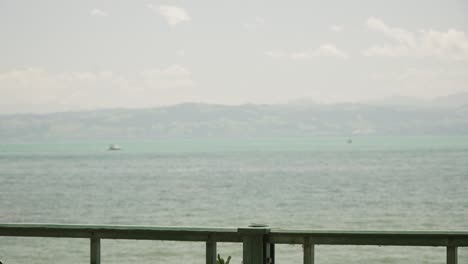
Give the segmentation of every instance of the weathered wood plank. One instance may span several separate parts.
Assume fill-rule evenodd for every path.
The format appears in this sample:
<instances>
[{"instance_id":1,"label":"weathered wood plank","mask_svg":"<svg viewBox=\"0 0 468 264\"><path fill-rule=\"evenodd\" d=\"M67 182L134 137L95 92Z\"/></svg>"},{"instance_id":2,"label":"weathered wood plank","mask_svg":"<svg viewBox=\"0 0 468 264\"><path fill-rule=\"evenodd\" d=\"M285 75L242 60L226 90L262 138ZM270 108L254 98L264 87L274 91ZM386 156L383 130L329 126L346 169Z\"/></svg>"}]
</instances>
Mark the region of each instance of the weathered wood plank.
<instances>
[{"instance_id":1,"label":"weathered wood plank","mask_svg":"<svg viewBox=\"0 0 468 264\"><path fill-rule=\"evenodd\" d=\"M216 228L175 227L119 226L66 225L24 224L0 224L0 236L47 237L86 238L94 237L104 239L127 239L150 240L195 241L236 242L242 242L244 236L252 229ZM311 238L316 245L322 244L333 245L368 245L411 246L443 246L468 247L468 232L401 232L351 231L323 231L301 230L284 230L274 229L264 234L270 244L304 244L304 238Z\"/></svg>"},{"instance_id":2,"label":"weathered wood plank","mask_svg":"<svg viewBox=\"0 0 468 264\"><path fill-rule=\"evenodd\" d=\"M447 264L457 264L458 262L458 251L457 247L453 246L449 246L448 248L447 246Z\"/></svg>"},{"instance_id":3,"label":"weathered wood plank","mask_svg":"<svg viewBox=\"0 0 468 264\"><path fill-rule=\"evenodd\" d=\"M269 243L265 243L265 253L266 263L269 264L275 264L275 244Z\"/></svg>"},{"instance_id":4,"label":"weathered wood plank","mask_svg":"<svg viewBox=\"0 0 468 264\"><path fill-rule=\"evenodd\" d=\"M327 245L371 245L394 246L468 246L468 232L385 232L353 231L300 231L278 230L271 230L269 237L270 242L280 244L303 244L305 238L309 238L313 240L316 245L320 244Z\"/></svg>"},{"instance_id":5,"label":"weathered wood plank","mask_svg":"<svg viewBox=\"0 0 468 264\"><path fill-rule=\"evenodd\" d=\"M242 236L243 240L243 264L264 264L266 255L264 249L265 251L265 245L266 241L263 237L269 233L270 229L266 227L250 227L248 228L239 228L238 231Z\"/></svg>"},{"instance_id":6,"label":"weathered wood plank","mask_svg":"<svg viewBox=\"0 0 468 264\"><path fill-rule=\"evenodd\" d=\"M216 242L212 241L207 241L206 244L206 264L216 264L217 250L217 246Z\"/></svg>"},{"instance_id":7,"label":"weathered wood plank","mask_svg":"<svg viewBox=\"0 0 468 264\"><path fill-rule=\"evenodd\" d=\"M305 241L303 245L303 263L306 264L314 264L314 260L315 252L314 244L312 244L310 239L308 238L304 238Z\"/></svg>"},{"instance_id":8,"label":"weathered wood plank","mask_svg":"<svg viewBox=\"0 0 468 264\"><path fill-rule=\"evenodd\" d=\"M263 237L261 236L249 236L244 238L243 245L243 264L264 264L264 261L263 256L264 258Z\"/></svg>"},{"instance_id":9,"label":"weathered wood plank","mask_svg":"<svg viewBox=\"0 0 468 264\"><path fill-rule=\"evenodd\" d=\"M0 236L14 236L37 237L56 237L79 238L90 238L93 236L105 239L127 239L150 240L196 241L206 241L210 238L215 241L224 242L241 242L242 240L236 229L222 228L207 228L185 227L156 227L134 226L97 226L75 225L52 225L30 224L0 224Z\"/></svg>"},{"instance_id":10,"label":"weathered wood plank","mask_svg":"<svg viewBox=\"0 0 468 264\"><path fill-rule=\"evenodd\" d=\"M101 260L101 254L100 239L94 237L90 239L90 264L99 264L101 263L100 258Z\"/></svg>"}]
</instances>

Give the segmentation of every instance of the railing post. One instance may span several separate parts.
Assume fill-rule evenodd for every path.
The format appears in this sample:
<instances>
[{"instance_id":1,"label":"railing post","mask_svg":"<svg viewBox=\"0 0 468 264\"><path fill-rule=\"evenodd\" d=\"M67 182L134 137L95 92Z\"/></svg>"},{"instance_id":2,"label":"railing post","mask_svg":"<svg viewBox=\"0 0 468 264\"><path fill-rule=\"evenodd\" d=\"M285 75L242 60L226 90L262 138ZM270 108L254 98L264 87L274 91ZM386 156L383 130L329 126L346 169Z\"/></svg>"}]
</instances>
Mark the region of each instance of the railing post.
<instances>
[{"instance_id":1,"label":"railing post","mask_svg":"<svg viewBox=\"0 0 468 264\"><path fill-rule=\"evenodd\" d=\"M306 237L304 240L303 249L303 263L306 264L314 264L314 258L315 252L314 245L311 241L310 238Z\"/></svg>"},{"instance_id":2,"label":"railing post","mask_svg":"<svg viewBox=\"0 0 468 264\"><path fill-rule=\"evenodd\" d=\"M100 239L94 236L90 238L90 264L100 264Z\"/></svg>"},{"instance_id":3,"label":"railing post","mask_svg":"<svg viewBox=\"0 0 468 264\"><path fill-rule=\"evenodd\" d=\"M458 248L455 246L448 246L447 249L447 264L457 264L458 262L458 253L457 255Z\"/></svg>"},{"instance_id":4,"label":"railing post","mask_svg":"<svg viewBox=\"0 0 468 264\"><path fill-rule=\"evenodd\" d=\"M211 240L211 238L209 238L209 239L206 243L206 264L216 264L217 250L217 245L215 241Z\"/></svg>"},{"instance_id":5,"label":"railing post","mask_svg":"<svg viewBox=\"0 0 468 264\"><path fill-rule=\"evenodd\" d=\"M266 250L265 252L266 264L275 264L275 244L271 243L266 243Z\"/></svg>"},{"instance_id":6,"label":"railing post","mask_svg":"<svg viewBox=\"0 0 468 264\"><path fill-rule=\"evenodd\" d=\"M267 264L266 260L271 258L267 253L266 249L267 241L266 236L269 234L270 230L267 225L251 225L247 228L239 228L238 231L242 236L243 242L243 264Z\"/></svg>"}]
</instances>

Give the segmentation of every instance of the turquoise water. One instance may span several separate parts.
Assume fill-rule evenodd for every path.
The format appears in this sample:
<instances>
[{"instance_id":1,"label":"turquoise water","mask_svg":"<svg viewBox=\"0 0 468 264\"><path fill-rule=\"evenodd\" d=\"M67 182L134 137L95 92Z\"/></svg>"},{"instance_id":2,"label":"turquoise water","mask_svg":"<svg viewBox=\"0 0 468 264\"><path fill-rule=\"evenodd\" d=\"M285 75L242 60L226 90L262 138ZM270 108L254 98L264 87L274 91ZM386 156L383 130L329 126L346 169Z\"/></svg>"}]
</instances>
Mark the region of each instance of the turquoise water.
<instances>
[{"instance_id":1,"label":"turquoise water","mask_svg":"<svg viewBox=\"0 0 468 264\"><path fill-rule=\"evenodd\" d=\"M468 230L468 137L355 137L352 144L346 144L346 138L325 137L319 138L172 140L129 142L52 142L17 144L0 143L0 222L114 224L177 226L203 226L242 227L254 222L268 223L271 227L319 229L380 230ZM204 243L190 243L124 241L104 241L102 250L104 263L204 263ZM0 238L0 260L6 263L87 263L88 240L21 238ZM358 247L340 247L318 246L316 263L443 263L445 256L444 248ZM301 263L300 246L278 246L278 263ZM233 255L233 263L240 263L241 245L220 245L221 253ZM108 143L119 143L123 151L107 151ZM460 263L468 263L468 254L461 249Z\"/></svg>"}]
</instances>

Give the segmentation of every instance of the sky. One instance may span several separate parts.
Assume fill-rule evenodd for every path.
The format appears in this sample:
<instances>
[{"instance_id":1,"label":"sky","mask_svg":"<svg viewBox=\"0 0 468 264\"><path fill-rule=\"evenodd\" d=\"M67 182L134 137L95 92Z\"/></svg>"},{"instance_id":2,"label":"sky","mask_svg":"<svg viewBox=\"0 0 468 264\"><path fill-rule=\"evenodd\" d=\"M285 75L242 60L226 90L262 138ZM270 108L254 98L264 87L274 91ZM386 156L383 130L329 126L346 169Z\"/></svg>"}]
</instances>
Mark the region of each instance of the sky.
<instances>
[{"instance_id":1,"label":"sky","mask_svg":"<svg viewBox=\"0 0 468 264\"><path fill-rule=\"evenodd\" d=\"M39 113L110 108L134 108L162 106L188 102L227 104L257 103L262 104L283 103L304 99L319 103L356 102L377 100L393 96L408 96L426 99L468 91L468 1L457 0L433 1L424 0L404 1L357 1L197 0L143 0L82 0L78 1L62 0L25 1L21 0L0 0L0 114L19 113Z\"/></svg>"}]
</instances>

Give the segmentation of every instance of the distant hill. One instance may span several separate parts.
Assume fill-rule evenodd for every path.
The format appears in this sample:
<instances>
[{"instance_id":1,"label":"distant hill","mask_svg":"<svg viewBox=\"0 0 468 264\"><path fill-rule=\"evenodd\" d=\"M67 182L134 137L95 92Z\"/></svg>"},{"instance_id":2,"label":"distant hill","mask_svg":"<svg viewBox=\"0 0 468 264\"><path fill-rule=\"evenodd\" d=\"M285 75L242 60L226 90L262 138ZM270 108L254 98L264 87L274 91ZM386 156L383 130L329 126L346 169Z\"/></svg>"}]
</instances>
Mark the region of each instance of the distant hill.
<instances>
[{"instance_id":1,"label":"distant hill","mask_svg":"<svg viewBox=\"0 0 468 264\"><path fill-rule=\"evenodd\" d=\"M233 106L189 103L172 106L147 109L115 109L79 112L70 112L36 115L26 114L0 115L0 141L72 140L101 139L146 139L169 138L249 137L277 137L331 135L339 135L348 136L360 134L383 135L466 135L468 131L468 105L445 108L411 108L383 105L379 106L358 104L312 105L297 104L274 105L260 105L250 104ZM443 99L439 102L449 102L451 98Z\"/></svg>"},{"instance_id":2,"label":"distant hill","mask_svg":"<svg viewBox=\"0 0 468 264\"><path fill-rule=\"evenodd\" d=\"M468 93L456 93L458 94L447 95L449 96L438 97L431 102L434 105L445 107L455 107L468 106Z\"/></svg>"},{"instance_id":3,"label":"distant hill","mask_svg":"<svg viewBox=\"0 0 468 264\"><path fill-rule=\"evenodd\" d=\"M468 105L468 93L466 92L464 93L458 93L446 96L437 97L431 100L425 100L411 97L399 96L394 96L378 100L368 102L367 104L381 106L388 106L410 108L414 109L421 108L455 108L462 107Z\"/></svg>"}]
</instances>

